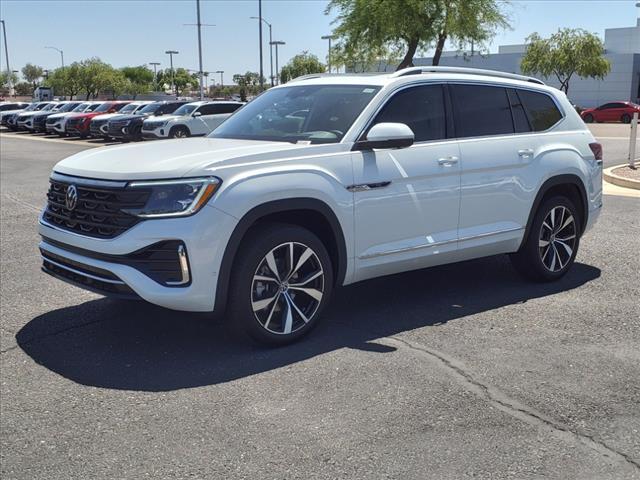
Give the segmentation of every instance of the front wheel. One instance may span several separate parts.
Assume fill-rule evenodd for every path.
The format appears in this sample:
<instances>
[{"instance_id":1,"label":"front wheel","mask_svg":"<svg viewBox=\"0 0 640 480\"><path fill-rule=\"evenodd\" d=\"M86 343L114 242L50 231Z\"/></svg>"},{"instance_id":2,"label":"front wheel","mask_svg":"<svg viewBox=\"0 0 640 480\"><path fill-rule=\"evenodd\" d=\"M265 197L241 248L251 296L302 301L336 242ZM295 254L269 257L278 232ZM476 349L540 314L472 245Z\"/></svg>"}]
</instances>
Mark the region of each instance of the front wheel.
<instances>
[{"instance_id":1,"label":"front wheel","mask_svg":"<svg viewBox=\"0 0 640 480\"><path fill-rule=\"evenodd\" d=\"M558 279L565 275L573 264L578 250L580 237L579 215L576 208L570 200L563 196L555 196L544 201L536 213L527 237L519 251L511 255L511 259L516 269L525 277L538 281L550 281Z\"/></svg>"},{"instance_id":2,"label":"front wheel","mask_svg":"<svg viewBox=\"0 0 640 480\"><path fill-rule=\"evenodd\" d=\"M316 324L321 313L331 297L333 282L333 269L327 250L319 238L309 231L298 226L285 224L267 224L250 230L237 253L230 284L229 312L232 329L248 335L258 342L274 345L288 344L307 334Z\"/></svg>"},{"instance_id":3,"label":"front wheel","mask_svg":"<svg viewBox=\"0 0 640 480\"><path fill-rule=\"evenodd\" d=\"M172 127L169 133L169 138L186 138L190 136L190 132L187 127L181 126L175 126L177 127Z\"/></svg>"}]
</instances>

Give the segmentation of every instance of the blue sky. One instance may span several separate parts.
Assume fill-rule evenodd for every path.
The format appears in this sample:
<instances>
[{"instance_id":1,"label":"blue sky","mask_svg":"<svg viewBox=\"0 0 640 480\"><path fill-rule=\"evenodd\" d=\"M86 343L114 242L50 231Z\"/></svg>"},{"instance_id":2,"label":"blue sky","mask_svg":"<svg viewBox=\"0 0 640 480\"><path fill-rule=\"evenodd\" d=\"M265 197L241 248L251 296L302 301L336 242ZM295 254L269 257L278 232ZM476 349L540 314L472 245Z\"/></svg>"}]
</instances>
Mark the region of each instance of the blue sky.
<instances>
[{"instance_id":1,"label":"blue sky","mask_svg":"<svg viewBox=\"0 0 640 480\"><path fill-rule=\"evenodd\" d=\"M59 66L59 53L43 48L48 45L64 49L66 64L95 55L114 66L137 65L157 61L162 63L161 69L169 64L165 50L172 49L181 52L175 58L175 66L198 69L196 27L182 25L195 22L196 10L194 0L0 0L0 16L6 20L11 68L18 70L28 61L50 69ZM523 43L527 35L535 30L544 35L555 31L560 27L581 27L603 36L605 28L635 25L640 8L635 7L636 0L535 0L531 1L512 1L508 8L513 29L497 34L490 50L495 51L500 44ZM201 22L217 25L203 28L203 61L205 71L225 70L225 82L235 73L258 70L258 36L257 21L248 18L258 13L257 0L201 0ZM314 0L263 0L263 17L273 24L274 39L287 42L280 49L280 65L299 52L307 50L325 60L327 43L319 37L330 32L332 18L323 14L328 1ZM268 31L265 27L264 35L265 77L269 73ZM3 43L0 67L6 69Z\"/></svg>"}]
</instances>

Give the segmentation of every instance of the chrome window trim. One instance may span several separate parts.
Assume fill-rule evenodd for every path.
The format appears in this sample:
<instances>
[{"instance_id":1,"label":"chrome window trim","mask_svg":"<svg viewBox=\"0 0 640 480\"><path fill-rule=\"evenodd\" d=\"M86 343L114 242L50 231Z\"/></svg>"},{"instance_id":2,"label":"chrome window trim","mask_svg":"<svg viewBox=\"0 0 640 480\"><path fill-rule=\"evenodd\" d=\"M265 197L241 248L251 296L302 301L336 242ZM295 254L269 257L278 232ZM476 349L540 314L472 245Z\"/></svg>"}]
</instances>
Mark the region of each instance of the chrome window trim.
<instances>
[{"instance_id":1,"label":"chrome window trim","mask_svg":"<svg viewBox=\"0 0 640 480\"><path fill-rule=\"evenodd\" d=\"M527 90L536 93L543 94L551 98L554 104L561 114L561 119L546 130L536 131L506 133L489 135L465 137L454 137L443 139L415 142L414 145L429 144L429 143L456 140L491 138L506 136L539 134L543 134L553 130L567 119L566 111L552 94L532 85L514 85L497 82L484 81L475 79L463 80L453 80L433 79L423 78L399 85L389 90L380 102L378 106L370 116L362 129L358 133L353 141L344 142L344 138L348 137L351 132L347 132L340 143L353 143L359 140L362 136L371 126L378 114L386 105L395 94L405 89L425 85L446 85L469 84L482 86L499 87L507 89L522 90ZM384 89L381 89L379 94L384 93Z\"/></svg>"}]
</instances>

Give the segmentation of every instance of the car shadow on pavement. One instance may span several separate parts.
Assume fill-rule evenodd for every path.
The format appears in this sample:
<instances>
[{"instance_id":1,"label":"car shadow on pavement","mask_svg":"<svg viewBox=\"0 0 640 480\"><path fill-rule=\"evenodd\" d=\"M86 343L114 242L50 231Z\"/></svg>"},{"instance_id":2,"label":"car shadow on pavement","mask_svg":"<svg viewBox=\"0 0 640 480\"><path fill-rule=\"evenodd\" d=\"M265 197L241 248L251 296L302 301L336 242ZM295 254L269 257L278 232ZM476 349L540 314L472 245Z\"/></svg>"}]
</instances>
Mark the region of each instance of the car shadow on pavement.
<instances>
[{"instance_id":1,"label":"car shadow on pavement","mask_svg":"<svg viewBox=\"0 0 640 480\"><path fill-rule=\"evenodd\" d=\"M100 299L46 313L33 319L16 334L17 343L34 361L72 381L95 387L144 391L165 391L223 383L278 368L338 349L349 348L385 353L394 348L375 343L377 339L420 328L430 328L471 315L574 289L599 277L600 269L577 262L565 277L554 283L530 283L520 278L511 267L505 256L482 259L375 279L337 290L334 300L318 327L302 341L286 347L268 348L232 341L220 320L205 314L175 312L145 303Z\"/></svg>"}]
</instances>

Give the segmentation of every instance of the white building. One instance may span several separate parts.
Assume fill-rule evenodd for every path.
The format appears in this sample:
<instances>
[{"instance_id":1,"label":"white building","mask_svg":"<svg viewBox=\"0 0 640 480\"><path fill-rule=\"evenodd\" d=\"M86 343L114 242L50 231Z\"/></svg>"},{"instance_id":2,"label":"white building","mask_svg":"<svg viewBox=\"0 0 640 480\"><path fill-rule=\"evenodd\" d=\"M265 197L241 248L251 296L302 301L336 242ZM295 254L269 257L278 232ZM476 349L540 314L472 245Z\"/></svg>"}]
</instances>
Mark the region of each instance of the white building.
<instances>
[{"instance_id":1,"label":"white building","mask_svg":"<svg viewBox=\"0 0 640 480\"><path fill-rule=\"evenodd\" d=\"M590 107L613 101L633 101L640 104L640 17L635 27L605 29L605 56L611 63L611 72L602 80L587 79L574 76L570 82L568 96L574 104L584 107ZM444 52L440 60L440 66L458 66L496 70L521 74L520 65L521 59L526 49L526 45L500 45L498 52L486 55L472 54L468 52ZM432 58L414 58L414 66L432 65ZM541 78L549 85L559 87L559 82L554 78ZM392 70L393 66L388 66L387 70Z\"/></svg>"}]
</instances>

